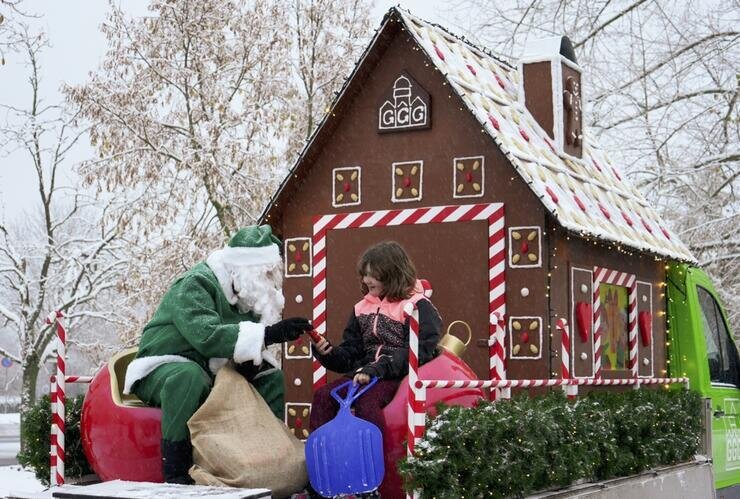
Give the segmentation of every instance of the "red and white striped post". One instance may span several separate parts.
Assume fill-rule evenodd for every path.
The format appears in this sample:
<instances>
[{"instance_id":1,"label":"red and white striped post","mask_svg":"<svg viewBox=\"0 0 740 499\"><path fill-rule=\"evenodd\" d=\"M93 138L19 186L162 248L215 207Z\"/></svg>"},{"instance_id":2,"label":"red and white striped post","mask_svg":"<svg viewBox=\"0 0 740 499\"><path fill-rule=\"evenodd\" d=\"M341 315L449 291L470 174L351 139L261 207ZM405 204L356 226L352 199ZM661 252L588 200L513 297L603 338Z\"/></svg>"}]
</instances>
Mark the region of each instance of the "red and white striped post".
<instances>
[{"instance_id":1,"label":"red and white striped post","mask_svg":"<svg viewBox=\"0 0 740 499\"><path fill-rule=\"evenodd\" d=\"M415 446L418 441L423 435L425 427L425 412L426 390L421 388L418 372L419 364L419 319L418 310L415 305L411 303L407 303L404 309L404 313L405 319L409 321L409 361L408 384L408 432L407 455L413 455Z\"/></svg>"},{"instance_id":2,"label":"red and white striped post","mask_svg":"<svg viewBox=\"0 0 740 499\"><path fill-rule=\"evenodd\" d=\"M56 403L57 391L56 376L52 375L50 378L50 404L52 420L50 438L50 484L56 484L57 470L56 463L57 465L57 428L54 419L56 412Z\"/></svg>"},{"instance_id":3,"label":"red and white striped post","mask_svg":"<svg viewBox=\"0 0 740 499\"><path fill-rule=\"evenodd\" d=\"M65 366L66 350L66 333L62 321L63 314L60 310L49 314L45 322L56 328L57 342L57 369L55 378L56 384L56 395L52 403L52 435L56 437L52 445L52 460L55 461L53 468L54 473L49 482L53 485L63 485L65 472L65 424L66 384Z\"/></svg>"},{"instance_id":4,"label":"red and white striped post","mask_svg":"<svg viewBox=\"0 0 740 499\"><path fill-rule=\"evenodd\" d=\"M491 380L507 380L505 350L505 331L503 325L504 318L499 312L493 312L490 319L494 333L489 339L491 360ZM499 397L503 399L511 399L511 387L502 387L491 392L491 398L494 400Z\"/></svg>"},{"instance_id":5,"label":"red and white striped post","mask_svg":"<svg viewBox=\"0 0 740 499\"><path fill-rule=\"evenodd\" d=\"M60 310L49 314L45 323L56 327L57 353L57 369L56 374L50 377L50 400L52 421L51 422L50 445L50 486L64 485L65 481L65 423L66 383L92 383L93 376L65 376L66 368L65 364L66 354L66 331L62 322L63 314Z\"/></svg>"},{"instance_id":6,"label":"red and white striped post","mask_svg":"<svg viewBox=\"0 0 740 499\"><path fill-rule=\"evenodd\" d=\"M578 385L572 383L572 375L570 365L570 337L568 324L566 319L561 317L556 320L556 328L560 335L561 341L561 378L566 381L565 386L566 395L570 399L576 398L578 393Z\"/></svg>"},{"instance_id":7,"label":"red and white striped post","mask_svg":"<svg viewBox=\"0 0 740 499\"><path fill-rule=\"evenodd\" d=\"M409 320L409 360L407 422L407 456L413 456L415 447L425 434L426 406L426 390L420 382L418 373L419 363L419 316L417 306L412 303L407 303L404 308L405 320ZM418 492L407 493L407 499L412 499L418 497Z\"/></svg>"}]
</instances>

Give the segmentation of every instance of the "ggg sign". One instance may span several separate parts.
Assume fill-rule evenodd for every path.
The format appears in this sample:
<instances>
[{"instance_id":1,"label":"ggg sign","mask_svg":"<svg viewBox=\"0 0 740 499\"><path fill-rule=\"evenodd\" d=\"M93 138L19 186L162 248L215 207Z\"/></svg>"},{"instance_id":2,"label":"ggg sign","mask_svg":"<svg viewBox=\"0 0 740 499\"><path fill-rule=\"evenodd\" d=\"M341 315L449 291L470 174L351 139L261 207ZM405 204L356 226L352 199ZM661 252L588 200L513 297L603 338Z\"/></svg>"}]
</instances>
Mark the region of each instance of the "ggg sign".
<instances>
[{"instance_id":1,"label":"ggg sign","mask_svg":"<svg viewBox=\"0 0 740 499\"><path fill-rule=\"evenodd\" d=\"M416 129L425 129L431 127L430 114L430 95L404 70L395 80L392 88L386 94L385 100L380 104L378 112L378 131L382 133Z\"/></svg>"}]
</instances>

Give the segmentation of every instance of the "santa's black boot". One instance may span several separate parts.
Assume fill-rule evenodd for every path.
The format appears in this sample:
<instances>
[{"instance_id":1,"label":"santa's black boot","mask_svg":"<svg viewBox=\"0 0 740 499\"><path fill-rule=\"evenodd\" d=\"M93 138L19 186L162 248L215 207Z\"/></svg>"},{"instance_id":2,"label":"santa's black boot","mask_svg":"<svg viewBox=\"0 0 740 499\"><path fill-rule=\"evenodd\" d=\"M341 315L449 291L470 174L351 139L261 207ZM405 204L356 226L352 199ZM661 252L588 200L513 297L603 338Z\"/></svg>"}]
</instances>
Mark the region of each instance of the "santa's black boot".
<instances>
[{"instance_id":1,"label":"santa's black boot","mask_svg":"<svg viewBox=\"0 0 740 499\"><path fill-rule=\"evenodd\" d=\"M192 485L194 482L188 473L192 463L192 447L189 440L175 441L162 440L161 444L162 466L164 481L168 483Z\"/></svg>"}]
</instances>

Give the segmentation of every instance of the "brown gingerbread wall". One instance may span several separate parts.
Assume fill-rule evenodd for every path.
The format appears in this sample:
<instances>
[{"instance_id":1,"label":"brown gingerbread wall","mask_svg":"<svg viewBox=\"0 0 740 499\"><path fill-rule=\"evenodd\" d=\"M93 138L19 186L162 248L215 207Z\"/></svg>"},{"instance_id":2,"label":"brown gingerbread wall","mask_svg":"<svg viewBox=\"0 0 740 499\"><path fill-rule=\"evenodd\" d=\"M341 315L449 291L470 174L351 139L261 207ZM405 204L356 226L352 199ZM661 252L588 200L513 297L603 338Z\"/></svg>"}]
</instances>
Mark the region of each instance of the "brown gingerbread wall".
<instances>
[{"instance_id":1,"label":"brown gingerbread wall","mask_svg":"<svg viewBox=\"0 0 740 499\"><path fill-rule=\"evenodd\" d=\"M587 342L582 342L578 334L574 311L575 303L580 301L591 302L593 290L591 286L593 268L597 266L636 275L637 283L637 312L650 311L652 315L652 333L651 346L644 346L638 337L638 363L640 376L665 376L666 358L665 289L663 285L665 278L665 261L651 256L633 252L623 253L615 248L610 250L604 242L596 244L574 235L570 235L550 221L549 226L551 245L551 320L553 325L557 317L567 317L574 338L572 353L574 375L580 377L592 376L592 335ZM629 371L603 370L603 378L630 377ZM560 343L553 342L552 354L554 367L560 365ZM587 288L584 293L582 286Z\"/></svg>"},{"instance_id":2,"label":"brown gingerbread wall","mask_svg":"<svg viewBox=\"0 0 740 499\"><path fill-rule=\"evenodd\" d=\"M542 236L544 208L488 136L418 49L407 33L397 30L387 40L387 49L382 41L365 59L371 70L361 71L345 93L353 98L336 106L341 112L327 126L331 136L315 139L321 150L312 152L296 172L295 185L289 185L271 211L268 220L283 238L311 238L312 218L318 215L358 211L497 202L504 202L508 252L512 230L525 240L532 232L536 234L523 252L522 240L517 240L513 253L520 253L521 263L533 266L506 269L506 301L509 316L539 317L544 340L536 345L540 359L510 360L509 377L547 377L549 372L547 353L547 326L546 269L540 256L547 255L547 242ZM327 239L327 334L331 341L338 342L353 304L361 298L355 263L362 251L373 243L388 239L398 240L406 247L415 262L420 276L429 279L434 287L433 301L440 311L446 324L459 319L467 321L473 329L474 338L464 357L481 377L488 378L488 244L486 222L459 223L328 231ZM427 129L378 134L378 105L385 99L398 76L405 71L431 95L431 127ZM393 162L423 160L423 181L420 201L393 203ZM482 197L455 198L454 159L481 156L485 174ZM312 360L287 358L284 362L287 384L286 400L290 402L311 402ZM284 286L286 301L284 316L312 316L312 281L310 276L286 278ZM336 200L334 168L360 167L359 205L333 207L332 200ZM300 354L305 344L292 345L293 354ZM298 240L293 247L299 250L306 241ZM354 182L347 195L358 193ZM538 262L529 261L529 253L537 256ZM530 357L535 357L527 343L526 347ZM539 342L532 333L530 343Z\"/></svg>"}]
</instances>

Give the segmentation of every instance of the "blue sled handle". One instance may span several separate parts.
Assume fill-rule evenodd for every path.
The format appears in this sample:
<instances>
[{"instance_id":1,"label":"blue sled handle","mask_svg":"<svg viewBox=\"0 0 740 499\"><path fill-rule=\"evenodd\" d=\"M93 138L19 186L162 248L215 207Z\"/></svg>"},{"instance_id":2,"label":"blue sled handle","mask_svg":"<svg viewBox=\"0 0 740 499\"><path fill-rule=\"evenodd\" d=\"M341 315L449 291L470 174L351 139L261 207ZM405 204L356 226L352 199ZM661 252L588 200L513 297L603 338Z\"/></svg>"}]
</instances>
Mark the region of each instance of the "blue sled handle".
<instances>
[{"instance_id":1,"label":"blue sled handle","mask_svg":"<svg viewBox=\"0 0 740 499\"><path fill-rule=\"evenodd\" d=\"M359 385L355 384L353 380L349 380L333 389L331 392L331 396L343 407L349 408L355 400L356 400L377 383L379 377L372 377L371 381L364 387L358 391ZM349 386L347 393L344 398L340 397L338 393L342 388Z\"/></svg>"}]
</instances>

